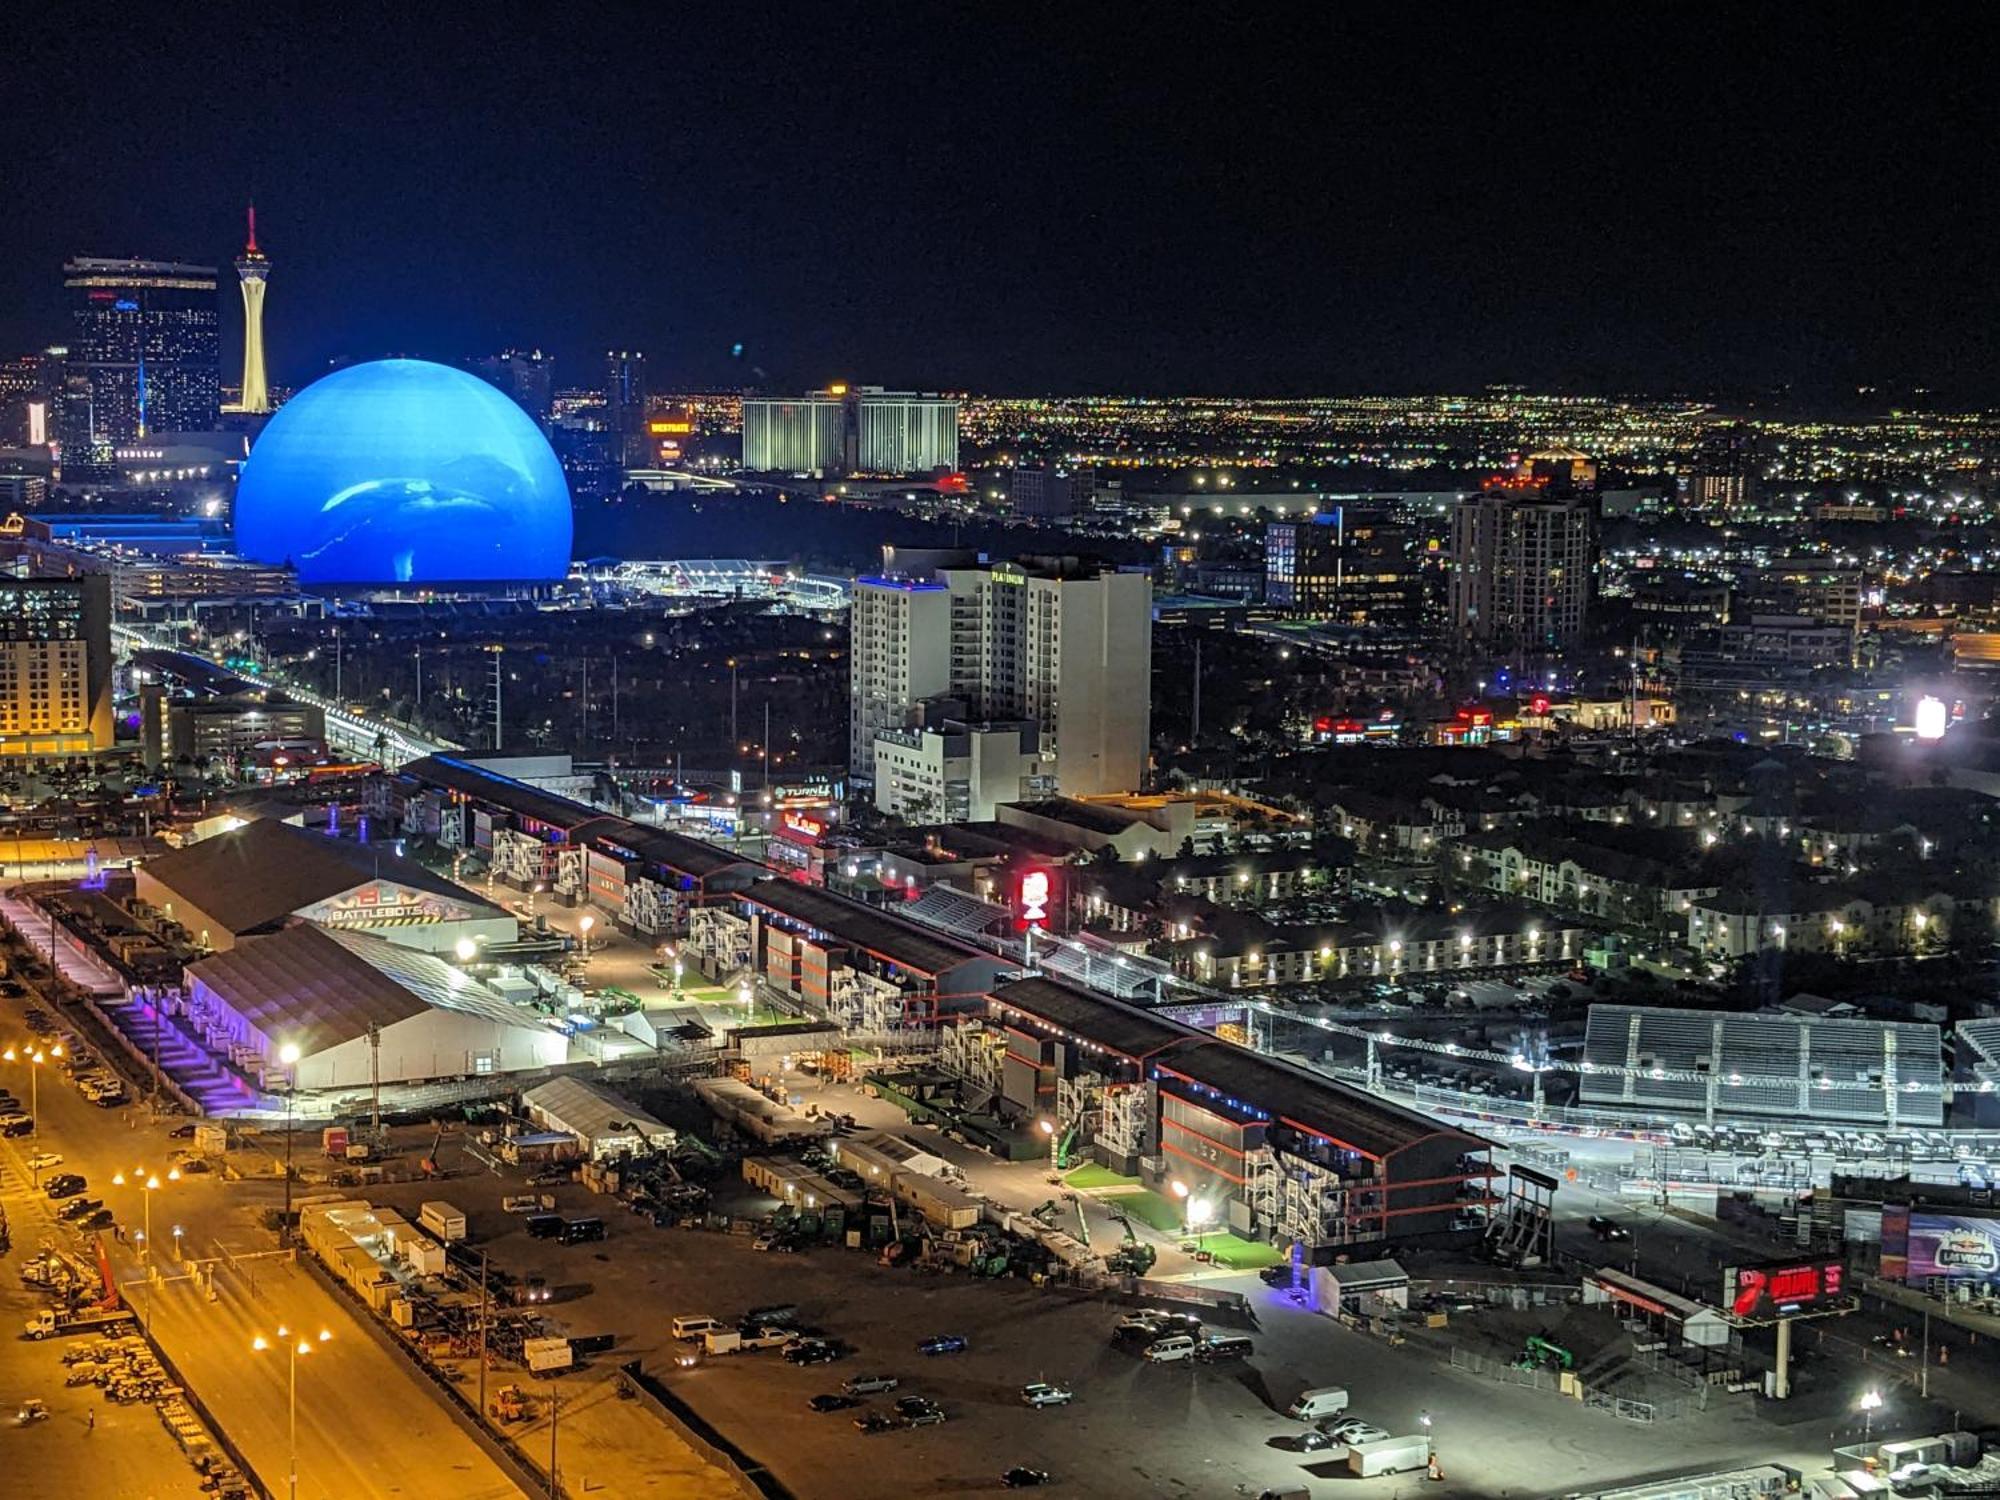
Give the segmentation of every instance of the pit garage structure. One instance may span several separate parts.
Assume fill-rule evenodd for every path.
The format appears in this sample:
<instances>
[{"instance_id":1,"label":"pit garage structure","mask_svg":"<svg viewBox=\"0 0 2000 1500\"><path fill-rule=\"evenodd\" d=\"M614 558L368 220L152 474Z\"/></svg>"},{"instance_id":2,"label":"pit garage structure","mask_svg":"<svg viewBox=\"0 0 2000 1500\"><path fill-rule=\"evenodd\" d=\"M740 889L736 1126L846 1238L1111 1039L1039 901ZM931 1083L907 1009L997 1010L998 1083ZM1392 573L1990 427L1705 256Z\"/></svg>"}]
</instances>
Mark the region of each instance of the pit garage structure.
<instances>
[{"instance_id":1,"label":"pit garage structure","mask_svg":"<svg viewBox=\"0 0 2000 1500\"><path fill-rule=\"evenodd\" d=\"M1921 1023L1596 1004L1589 1007L1579 1090L1581 1103L1633 1113L1654 1112L1659 1118L1813 1121L1884 1128L1937 1127L1943 1123L1949 1089L1938 1026Z\"/></svg>"},{"instance_id":2,"label":"pit garage structure","mask_svg":"<svg viewBox=\"0 0 2000 1500\"><path fill-rule=\"evenodd\" d=\"M328 1090L509 1073L557 1066L570 1060L570 1042L564 1032L530 1010L514 1005L460 968L432 954L401 947L373 934L300 924L275 934L247 938L231 950L199 960L187 968L189 1019L213 1049L269 1088ZM300 1058L288 1075L279 1058L286 1044L298 1046Z\"/></svg>"},{"instance_id":3,"label":"pit garage structure","mask_svg":"<svg viewBox=\"0 0 2000 1500\"><path fill-rule=\"evenodd\" d=\"M1300 1245L1307 1260L1322 1264L1355 1248L1479 1233L1493 1205L1490 1142L1333 1080L1249 1050L1144 1008L1045 978L1027 978L995 987L985 1015L949 1028L941 1039L941 1064L1016 1120L1047 1120L1062 1142L1154 1187L1181 1182L1189 1202L1206 1206L1208 1223L1250 1237Z\"/></svg>"},{"instance_id":4,"label":"pit garage structure","mask_svg":"<svg viewBox=\"0 0 2000 1500\"><path fill-rule=\"evenodd\" d=\"M487 859L495 877L522 892L542 887L558 905L593 905L630 933L651 940L686 935L693 908L741 890L766 873L762 865L710 844L602 811L465 758L437 754L406 764L386 787L384 807L402 830Z\"/></svg>"},{"instance_id":5,"label":"pit garage structure","mask_svg":"<svg viewBox=\"0 0 2000 1500\"><path fill-rule=\"evenodd\" d=\"M194 944L214 952L227 952L247 937L273 932L300 917L328 928L375 933L402 946L449 953L461 940L500 944L516 940L519 924L512 915L383 846L329 837L274 819L260 819L145 862L136 872L136 895L186 931Z\"/></svg>"},{"instance_id":6,"label":"pit garage structure","mask_svg":"<svg viewBox=\"0 0 2000 1500\"><path fill-rule=\"evenodd\" d=\"M768 986L800 1000L808 1013L837 1022L850 1037L878 1038L892 1032L925 1031L947 1015L983 1011L989 991L1016 964L861 902L785 879L766 879L742 892L743 930L728 936Z\"/></svg>"}]
</instances>

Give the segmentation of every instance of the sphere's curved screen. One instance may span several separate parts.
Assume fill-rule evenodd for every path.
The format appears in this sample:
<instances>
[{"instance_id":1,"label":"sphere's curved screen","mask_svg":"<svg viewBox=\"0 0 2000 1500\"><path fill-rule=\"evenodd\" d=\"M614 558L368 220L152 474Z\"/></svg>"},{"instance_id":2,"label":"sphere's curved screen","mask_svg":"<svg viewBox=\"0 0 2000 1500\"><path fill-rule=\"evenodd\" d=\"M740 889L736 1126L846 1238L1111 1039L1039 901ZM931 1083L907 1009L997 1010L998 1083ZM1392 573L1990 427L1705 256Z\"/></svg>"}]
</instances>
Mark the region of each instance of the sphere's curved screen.
<instances>
[{"instance_id":1,"label":"sphere's curved screen","mask_svg":"<svg viewBox=\"0 0 2000 1500\"><path fill-rule=\"evenodd\" d=\"M313 383L279 410L256 441L240 475L235 508L236 550L257 562L292 564L304 583L384 585L554 581L568 572L572 533L570 497L561 465L534 421L509 396L467 372L424 361L384 360L348 367Z\"/></svg>"}]
</instances>

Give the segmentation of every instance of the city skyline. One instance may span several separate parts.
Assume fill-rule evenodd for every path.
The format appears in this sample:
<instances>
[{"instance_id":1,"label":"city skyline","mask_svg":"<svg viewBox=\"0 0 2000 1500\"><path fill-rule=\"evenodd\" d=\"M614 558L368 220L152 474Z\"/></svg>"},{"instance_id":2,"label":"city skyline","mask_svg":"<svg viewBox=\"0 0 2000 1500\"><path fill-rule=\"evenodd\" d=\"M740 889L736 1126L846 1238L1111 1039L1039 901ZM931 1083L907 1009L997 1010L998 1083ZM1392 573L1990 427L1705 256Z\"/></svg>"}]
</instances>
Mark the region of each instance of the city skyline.
<instances>
[{"instance_id":1,"label":"city skyline","mask_svg":"<svg viewBox=\"0 0 2000 1500\"><path fill-rule=\"evenodd\" d=\"M56 340L51 269L78 253L227 261L247 198L261 204L264 243L287 267L268 333L274 382L296 388L336 359L411 352L458 361L516 345L549 347L578 375L612 346L647 350L657 387L803 389L843 377L927 389L1271 393L1472 389L1510 380L1548 389L1912 394L1924 384L1969 401L2000 393L2000 354L1983 331L1994 275L1975 254L1995 205L1949 143L1980 135L1991 107L1971 86L1969 45L1941 51L1923 22L1867 44L1836 27L1583 21L1565 31L1561 70L1523 68L1535 38L1474 23L1299 22L1208 38L1197 73L1176 36L1150 37L1104 15L1066 23L1053 65L1038 20L963 21L856 45L776 21L552 33L503 10L479 36L450 38L400 17L386 34L314 17L245 26L232 48L230 111L209 109L200 38L150 38L145 55L100 37L34 38L14 111L144 87L176 132L137 146L115 111L71 111L60 147L20 169L39 211L0 229L0 336L19 352Z\"/></svg>"}]
</instances>

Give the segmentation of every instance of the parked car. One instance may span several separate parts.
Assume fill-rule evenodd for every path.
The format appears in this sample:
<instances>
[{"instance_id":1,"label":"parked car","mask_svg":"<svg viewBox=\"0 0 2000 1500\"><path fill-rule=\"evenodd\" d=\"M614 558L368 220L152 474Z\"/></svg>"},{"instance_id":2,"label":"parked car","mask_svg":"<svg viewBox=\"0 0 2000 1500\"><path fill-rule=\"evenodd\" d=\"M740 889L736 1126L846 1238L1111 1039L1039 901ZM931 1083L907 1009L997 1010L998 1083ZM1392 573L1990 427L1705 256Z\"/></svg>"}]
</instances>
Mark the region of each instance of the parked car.
<instances>
[{"instance_id":1,"label":"parked car","mask_svg":"<svg viewBox=\"0 0 2000 1500\"><path fill-rule=\"evenodd\" d=\"M190 1139L195 1135L196 1126L192 1121L175 1127L169 1134L169 1139Z\"/></svg>"},{"instance_id":2,"label":"parked car","mask_svg":"<svg viewBox=\"0 0 2000 1500\"><path fill-rule=\"evenodd\" d=\"M920 1411L915 1411L905 1414L902 1419L904 1425L914 1428L942 1424L947 1420L946 1415L940 1408L930 1407Z\"/></svg>"},{"instance_id":3,"label":"parked car","mask_svg":"<svg viewBox=\"0 0 2000 1500\"><path fill-rule=\"evenodd\" d=\"M860 1404L856 1398L845 1395L828 1393L812 1397L808 1404L812 1411L822 1413L850 1409Z\"/></svg>"},{"instance_id":4,"label":"parked car","mask_svg":"<svg viewBox=\"0 0 2000 1500\"><path fill-rule=\"evenodd\" d=\"M1335 1442L1346 1445L1384 1440L1391 1435L1385 1430L1360 1418L1345 1417L1327 1425L1323 1430Z\"/></svg>"},{"instance_id":5,"label":"parked car","mask_svg":"<svg viewBox=\"0 0 2000 1500\"><path fill-rule=\"evenodd\" d=\"M878 1412L870 1412L854 1418L854 1426L865 1435L872 1435L896 1429L899 1425L896 1419L884 1413Z\"/></svg>"},{"instance_id":6,"label":"parked car","mask_svg":"<svg viewBox=\"0 0 2000 1500\"><path fill-rule=\"evenodd\" d=\"M969 1347L969 1342L964 1335L939 1335L925 1340L917 1346L920 1353L930 1356L961 1352L965 1352Z\"/></svg>"},{"instance_id":7,"label":"parked car","mask_svg":"<svg viewBox=\"0 0 2000 1500\"><path fill-rule=\"evenodd\" d=\"M43 1151L30 1156L26 1163L30 1171L39 1172L61 1165L65 1159L58 1153Z\"/></svg>"},{"instance_id":8,"label":"parked car","mask_svg":"<svg viewBox=\"0 0 2000 1500\"><path fill-rule=\"evenodd\" d=\"M1010 1489L1045 1486L1051 1482L1050 1472L1023 1466L1014 1466L1003 1472L1000 1478L1003 1486Z\"/></svg>"},{"instance_id":9,"label":"parked car","mask_svg":"<svg viewBox=\"0 0 2000 1500\"><path fill-rule=\"evenodd\" d=\"M26 1115L14 1114L0 1117L0 1133L8 1137L17 1137L31 1133L34 1128L34 1121Z\"/></svg>"},{"instance_id":10,"label":"parked car","mask_svg":"<svg viewBox=\"0 0 2000 1500\"><path fill-rule=\"evenodd\" d=\"M1038 1382L1023 1386L1020 1396L1024 1404L1034 1408L1069 1404L1075 1399L1071 1389L1058 1385Z\"/></svg>"},{"instance_id":11,"label":"parked car","mask_svg":"<svg viewBox=\"0 0 2000 1500\"><path fill-rule=\"evenodd\" d=\"M1588 1221L1588 1226L1592 1233L1601 1241L1621 1241L1630 1239L1630 1231L1625 1225L1614 1219L1601 1215L1594 1215Z\"/></svg>"},{"instance_id":12,"label":"parked car","mask_svg":"<svg viewBox=\"0 0 2000 1500\"><path fill-rule=\"evenodd\" d=\"M879 1374L852 1377L843 1382L842 1388L845 1393L857 1396L877 1394L896 1389L901 1384L898 1377Z\"/></svg>"},{"instance_id":13,"label":"parked car","mask_svg":"<svg viewBox=\"0 0 2000 1500\"><path fill-rule=\"evenodd\" d=\"M87 1184L82 1176L72 1173L61 1173L50 1179L44 1186L45 1194L52 1200L73 1197L83 1192Z\"/></svg>"},{"instance_id":14,"label":"parked car","mask_svg":"<svg viewBox=\"0 0 2000 1500\"><path fill-rule=\"evenodd\" d=\"M57 1218L66 1222L80 1219L104 1206L101 1200L89 1198L71 1198L57 1212Z\"/></svg>"}]
</instances>

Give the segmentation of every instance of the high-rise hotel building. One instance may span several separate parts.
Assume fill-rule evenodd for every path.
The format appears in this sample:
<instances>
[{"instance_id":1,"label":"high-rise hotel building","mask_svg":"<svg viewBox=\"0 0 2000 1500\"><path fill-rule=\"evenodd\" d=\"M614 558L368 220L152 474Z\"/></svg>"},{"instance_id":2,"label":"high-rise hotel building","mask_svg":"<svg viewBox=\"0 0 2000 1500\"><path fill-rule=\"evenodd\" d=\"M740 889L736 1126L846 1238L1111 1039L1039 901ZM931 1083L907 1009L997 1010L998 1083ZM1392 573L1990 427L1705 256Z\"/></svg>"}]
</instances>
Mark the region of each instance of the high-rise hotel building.
<instances>
[{"instance_id":1,"label":"high-rise hotel building","mask_svg":"<svg viewBox=\"0 0 2000 1500\"><path fill-rule=\"evenodd\" d=\"M746 397L742 403L743 469L756 473L913 475L955 470L958 465L958 402L951 397L838 385L797 398Z\"/></svg>"},{"instance_id":2,"label":"high-rise hotel building","mask_svg":"<svg viewBox=\"0 0 2000 1500\"><path fill-rule=\"evenodd\" d=\"M852 606L850 747L852 775L859 781L873 781L878 735L914 726L924 700L946 697L963 704L968 718L992 722L1033 721L1042 772L1061 795L1088 795L1136 790L1143 782L1150 742L1151 577L1073 558L1032 558L983 566L959 556L898 569L894 556L883 574L856 580Z\"/></svg>"},{"instance_id":3,"label":"high-rise hotel building","mask_svg":"<svg viewBox=\"0 0 2000 1500\"><path fill-rule=\"evenodd\" d=\"M24 579L0 573L0 758L79 755L110 749L114 740L110 630L110 577L104 574Z\"/></svg>"},{"instance_id":4,"label":"high-rise hotel building","mask_svg":"<svg viewBox=\"0 0 2000 1500\"><path fill-rule=\"evenodd\" d=\"M66 477L109 478L115 474L115 450L153 433L215 431L220 409L220 343L216 267L176 263L79 257L63 266L72 319L61 422L61 460Z\"/></svg>"}]
</instances>

